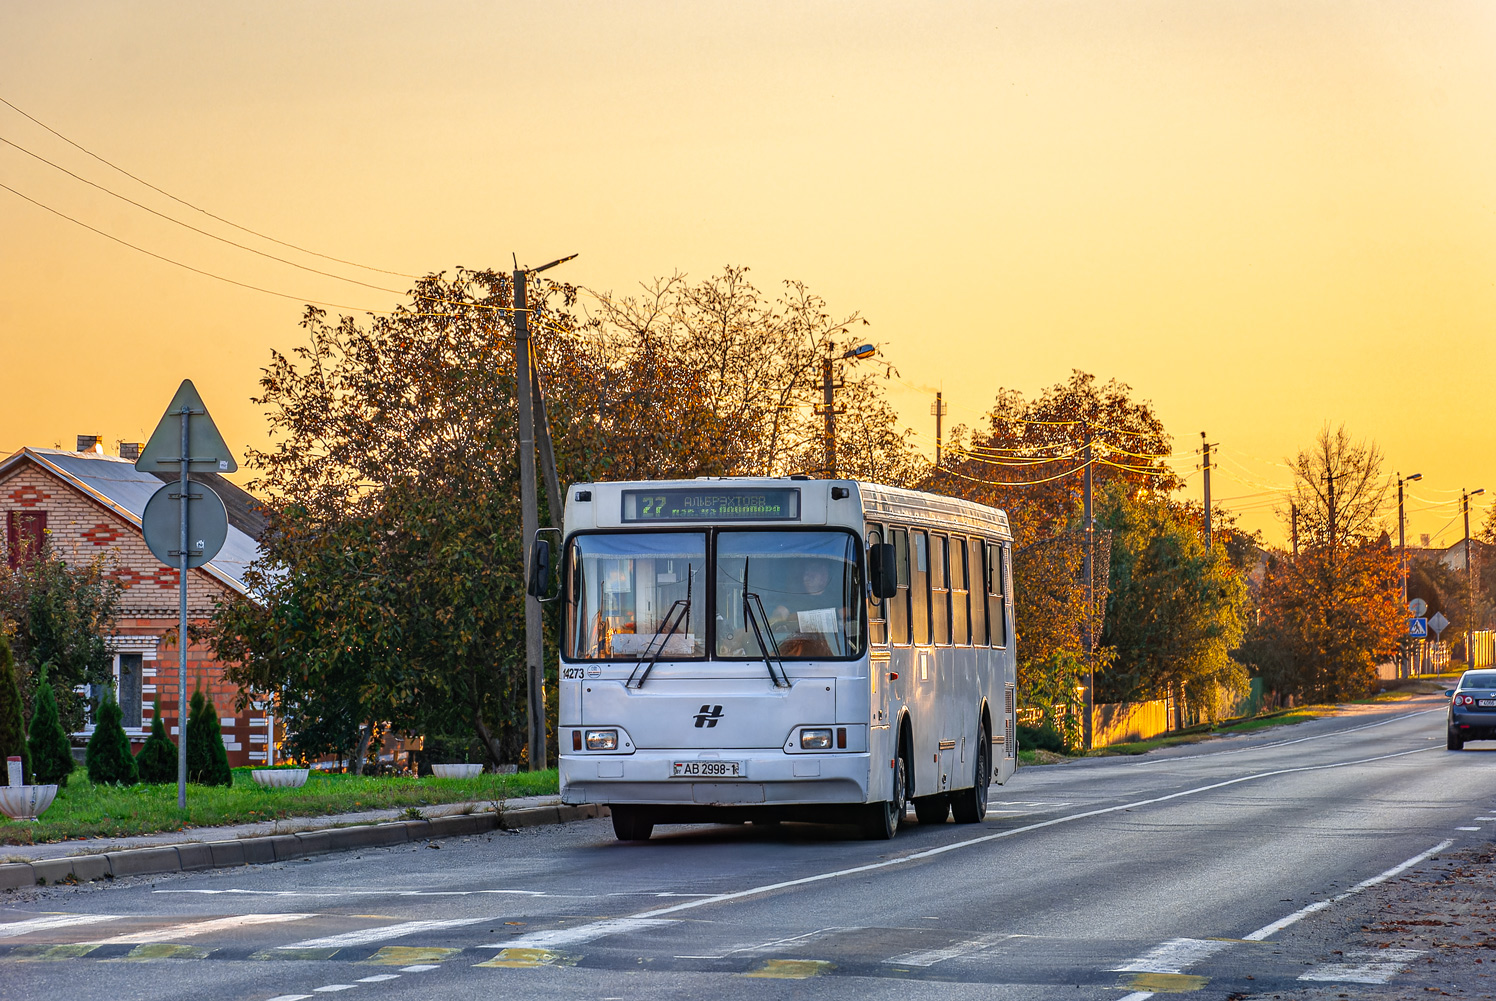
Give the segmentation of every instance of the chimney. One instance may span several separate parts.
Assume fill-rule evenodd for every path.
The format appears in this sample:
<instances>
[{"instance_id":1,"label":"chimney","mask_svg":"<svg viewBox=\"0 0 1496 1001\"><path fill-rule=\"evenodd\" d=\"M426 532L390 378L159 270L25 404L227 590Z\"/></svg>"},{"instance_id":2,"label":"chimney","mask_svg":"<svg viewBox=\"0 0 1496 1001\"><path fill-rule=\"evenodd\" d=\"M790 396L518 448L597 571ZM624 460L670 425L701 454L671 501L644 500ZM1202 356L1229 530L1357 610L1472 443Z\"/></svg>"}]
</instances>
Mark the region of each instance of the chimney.
<instances>
[{"instance_id":1,"label":"chimney","mask_svg":"<svg viewBox=\"0 0 1496 1001\"><path fill-rule=\"evenodd\" d=\"M77 443L76 451L80 453L91 452L98 454L102 454L102 436L96 435L77 435L76 439Z\"/></svg>"},{"instance_id":2,"label":"chimney","mask_svg":"<svg viewBox=\"0 0 1496 1001\"><path fill-rule=\"evenodd\" d=\"M141 452L144 447L144 443L136 442L125 442L123 441L119 443L119 453L120 457L133 462L138 460Z\"/></svg>"}]
</instances>

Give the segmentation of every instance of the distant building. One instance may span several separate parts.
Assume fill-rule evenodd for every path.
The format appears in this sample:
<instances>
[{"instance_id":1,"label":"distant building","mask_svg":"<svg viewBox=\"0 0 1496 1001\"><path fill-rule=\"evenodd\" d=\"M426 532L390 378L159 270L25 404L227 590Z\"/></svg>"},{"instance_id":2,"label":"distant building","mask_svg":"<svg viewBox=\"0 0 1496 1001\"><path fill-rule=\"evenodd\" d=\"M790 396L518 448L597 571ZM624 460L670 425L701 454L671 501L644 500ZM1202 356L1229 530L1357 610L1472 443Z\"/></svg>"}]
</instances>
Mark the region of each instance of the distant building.
<instances>
[{"instance_id":1,"label":"distant building","mask_svg":"<svg viewBox=\"0 0 1496 1001\"><path fill-rule=\"evenodd\" d=\"M179 570L163 565L145 546L140 516L153 493L176 475L139 472L133 467L140 445L123 444L120 457L103 454L97 436L79 436L77 451L26 447L0 462L0 517L5 525L3 556L13 566L25 541L37 544L46 534L55 553L66 561L90 560L103 549L114 558L113 574L123 586L119 622L107 642L114 655L114 677L126 729L136 751L149 733L155 704L174 739L177 735L179 705L177 648L162 641L178 627ZM218 599L248 594L243 575L256 556L265 521L251 495L216 474L194 474L194 480L208 484L224 501L230 523L226 543L216 559L187 573L188 621L204 625ZM230 765L265 764L274 724L261 710L230 717L239 689L223 680L223 667L204 643L188 645L188 700L194 688L202 687L218 708ZM91 727L73 736L82 741L91 731Z\"/></svg>"},{"instance_id":2,"label":"distant building","mask_svg":"<svg viewBox=\"0 0 1496 1001\"><path fill-rule=\"evenodd\" d=\"M1466 570L1465 544L1463 540L1443 550L1429 550L1430 555L1436 555L1439 562L1451 569L1461 572ZM1472 538L1469 543L1471 556L1478 570L1484 565L1488 565L1496 553L1496 546Z\"/></svg>"}]
</instances>

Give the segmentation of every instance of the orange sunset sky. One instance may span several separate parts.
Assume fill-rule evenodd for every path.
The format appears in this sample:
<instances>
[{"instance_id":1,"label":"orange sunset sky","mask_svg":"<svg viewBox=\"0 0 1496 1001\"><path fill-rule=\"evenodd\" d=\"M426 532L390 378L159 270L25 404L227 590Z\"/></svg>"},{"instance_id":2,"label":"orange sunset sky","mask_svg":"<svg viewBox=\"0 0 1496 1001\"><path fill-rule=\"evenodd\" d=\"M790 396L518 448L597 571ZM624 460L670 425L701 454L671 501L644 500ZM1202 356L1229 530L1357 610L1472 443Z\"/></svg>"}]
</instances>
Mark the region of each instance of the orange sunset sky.
<instances>
[{"instance_id":1,"label":"orange sunset sky","mask_svg":"<svg viewBox=\"0 0 1496 1001\"><path fill-rule=\"evenodd\" d=\"M860 311L900 375L891 392L907 423L933 439L929 402L943 388L953 423L978 421L1000 386L1032 394L1080 369L1129 382L1178 437L1176 467L1192 474L1201 430L1221 446L1213 493L1276 542L1286 535L1270 509L1288 474L1278 463L1331 420L1379 443L1392 471L1425 473L1411 500L1410 541L1457 542L1459 489L1496 486L1491 408L1496 276L1496 6L1489 2L1235 2L1091 0L984 3L170 3L8 3L0 13L0 96L74 142L182 199L284 242L397 273L537 263L578 251L564 278L616 294L677 270L702 278L729 263L747 265L761 288L800 278L839 312ZM174 261L284 295L251 291L147 257L0 189L0 451L71 443L79 432L143 441L183 377L193 378L231 445L265 444L264 416L248 401L271 349L295 347L302 300L387 310L408 281L315 258L235 231L132 181L0 104L0 137L154 208L260 249L394 291L379 291L268 261L169 224L0 143L0 183L52 209Z\"/></svg>"}]
</instances>

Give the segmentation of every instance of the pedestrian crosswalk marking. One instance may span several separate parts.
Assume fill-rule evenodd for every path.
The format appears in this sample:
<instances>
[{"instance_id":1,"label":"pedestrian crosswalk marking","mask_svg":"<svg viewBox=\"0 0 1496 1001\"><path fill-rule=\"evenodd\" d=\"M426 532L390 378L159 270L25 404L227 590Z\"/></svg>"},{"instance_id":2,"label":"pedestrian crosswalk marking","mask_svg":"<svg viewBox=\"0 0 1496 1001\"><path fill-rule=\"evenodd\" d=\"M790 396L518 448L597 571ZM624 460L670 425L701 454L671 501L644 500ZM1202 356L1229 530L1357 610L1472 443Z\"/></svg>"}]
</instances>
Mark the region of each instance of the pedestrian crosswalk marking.
<instances>
[{"instance_id":1,"label":"pedestrian crosswalk marking","mask_svg":"<svg viewBox=\"0 0 1496 1001\"><path fill-rule=\"evenodd\" d=\"M125 956L114 960L105 960L105 962L142 962L162 960L197 960L206 958L210 951L184 944L160 943L138 945Z\"/></svg>"},{"instance_id":2,"label":"pedestrian crosswalk marking","mask_svg":"<svg viewBox=\"0 0 1496 1001\"><path fill-rule=\"evenodd\" d=\"M833 964L827 961L817 960L771 959L755 970L744 974L745 977L754 978L785 979L807 979L826 974L833 969Z\"/></svg>"},{"instance_id":3,"label":"pedestrian crosswalk marking","mask_svg":"<svg viewBox=\"0 0 1496 1001\"><path fill-rule=\"evenodd\" d=\"M578 961L576 957L552 950L536 948L507 948L501 950L494 958L474 965L478 967L499 968L535 968L543 966L573 966Z\"/></svg>"},{"instance_id":4,"label":"pedestrian crosswalk marking","mask_svg":"<svg viewBox=\"0 0 1496 1001\"><path fill-rule=\"evenodd\" d=\"M8 958L21 961L37 961L42 962L63 960L82 957L100 947L95 943L73 943L71 944L45 945L28 945L18 946L10 952Z\"/></svg>"},{"instance_id":5,"label":"pedestrian crosswalk marking","mask_svg":"<svg viewBox=\"0 0 1496 1001\"><path fill-rule=\"evenodd\" d=\"M399 978L399 974L377 974L358 979L357 983L377 983Z\"/></svg>"},{"instance_id":6,"label":"pedestrian crosswalk marking","mask_svg":"<svg viewBox=\"0 0 1496 1001\"><path fill-rule=\"evenodd\" d=\"M941 962L967 955L984 951L996 945L1014 938L1026 937L1011 933L990 933L959 942L943 948L917 951L903 954L883 960L885 964L902 966L929 967Z\"/></svg>"},{"instance_id":7,"label":"pedestrian crosswalk marking","mask_svg":"<svg viewBox=\"0 0 1496 1001\"><path fill-rule=\"evenodd\" d=\"M1407 969L1408 964L1422 954L1422 950L1406 949L1386 949L1382 950L1353 951L1345 954L1344 959L1361 961L1321 964L1297 978L1302 981L1370 984L1385 984L1398 974Z\"/></svg>"},{"instance_id":8,"label":"pedestrian crosswalk marking","mask_svg":"<svg viewBox=\"0 0 1496 1001\"><path fill-rule=\"evenodd\" d=\"M1150 950L1142 956L1123 965L1115 968L1114 972L1127 972L1177 974L1226 948L1230 943L1217 939L1176 938L1163 943Z\"/></svg>"},{"instance_id":9,"label":"pedestrian crosswalk marking","mask_svg":"<svg viewBox=\"0 0 1496 1001\"><path fill-rule=\"evenodd\" d=\"M482 947L501 949L549 949L559 946L585 943L600 938L629 932L676 924L674 919L642 918L611 918L572 927L528 933L507 941L490 944Z\"/></svg>"},{"instance_id":10,"label":"pedestrian crosswalk marking","mask_svg":"<svg viewBox=\"0 0 1496 1001\"><path fill-rule=\"evenodd\" d=\"M172 941L179 938L198 936L262 925L286 923L310 918L315 915L302 913L269 913L240 915L185 923L149 930L120 935L95 941L98 945L141 944Z\"/></svg>"},{"instance_id":11,"label":"pedestrian crosswalk marking","mask_svg":"<svg viewBox=\"0 0 1496 1001\"><path fill-rule=\"evenodd\" d=\"M80 914L82 915L54 915L0 924L0 938L13 937L78 925L88 924L119 919L114 915Z\"/></svg>"},{"instance_id":12,"label":"pedestrian crosswalk marking","mask_svg":"<svg viewBox=\"0 0 1496 1001\"><path fill-rule=\"evenodd\" d=\"M336 948L302 949L281 947L273 949L263 950L252 955L250 960L285 960L324 961L332 958L340 950Z\"/></svg>"},{"instance_id":13,"label":"pedestrian crosswalk marking","mask_svg":"<svg viewBox=\"0 0 1496 1001\"><path fill-rule=\"evenodd\" d=\"M441 962L463 951L458 948L384 946L365 962L379 965L402 966L417 963Z\"/></svg>"},{"instance_id":14,"label":"pedestrian crosswalk marking","mask_svg":"<svg viewBox=\"0 0 1496 1001\"><path fill-rule=\"evenodd\" d=\"M338 948L372 943L424 932L441 930L490 921L490 916L472 918L410 921L306 940L277 948L283 950L313 949L327 947Z\"/></svg>"}]
</instances>

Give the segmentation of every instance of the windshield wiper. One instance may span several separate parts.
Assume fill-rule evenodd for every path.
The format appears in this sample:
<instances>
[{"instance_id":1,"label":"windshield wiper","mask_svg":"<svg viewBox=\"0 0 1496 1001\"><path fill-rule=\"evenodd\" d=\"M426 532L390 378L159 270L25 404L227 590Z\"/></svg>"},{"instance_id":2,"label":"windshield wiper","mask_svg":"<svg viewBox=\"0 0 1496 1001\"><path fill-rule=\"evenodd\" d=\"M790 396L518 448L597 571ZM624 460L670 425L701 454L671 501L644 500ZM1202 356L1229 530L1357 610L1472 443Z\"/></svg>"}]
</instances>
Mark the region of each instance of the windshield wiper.
<instances>
[{"instance_id":1,"label":"windshield wiper","mask_svg":"<svg viewBox=\"0 0 1496 1001\"><path fill-rule=\"evenodd\" d=\"M663 624L668 624L668 628L647 663L637 664L626 683L626 687L641 688L671 639L679 629L682 623L688 619L691 606L693 584L694 566L688 563L688 571L687 594L685 598L676 600L667 613ZM642 674L638 673L643 666ZM650 650L646 646L646 654ZM634 675L638 675L637 682Z\"/></svg>"},{"instance_id":2,"label":"windshield wiper","mask_svg":"<svg viewBox=\"0 0 1496 1001\"><path fill-rule=\"evenodd\" d=\"M791 687L783 665L782 658L776 639L759 595L748 590L749 574L749 558L745 556L743 580L744 589L743 604L745 618L752 627L760 650L764 652L764 663L771 679L776 687L783 688ZM774 667L776 661L780 672L776 675ZM769 651L772 647L773 659L771 662ZM765 632L768 637L768 643L765 642Z\"/></svg>"}]
</instances>

